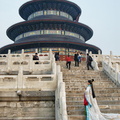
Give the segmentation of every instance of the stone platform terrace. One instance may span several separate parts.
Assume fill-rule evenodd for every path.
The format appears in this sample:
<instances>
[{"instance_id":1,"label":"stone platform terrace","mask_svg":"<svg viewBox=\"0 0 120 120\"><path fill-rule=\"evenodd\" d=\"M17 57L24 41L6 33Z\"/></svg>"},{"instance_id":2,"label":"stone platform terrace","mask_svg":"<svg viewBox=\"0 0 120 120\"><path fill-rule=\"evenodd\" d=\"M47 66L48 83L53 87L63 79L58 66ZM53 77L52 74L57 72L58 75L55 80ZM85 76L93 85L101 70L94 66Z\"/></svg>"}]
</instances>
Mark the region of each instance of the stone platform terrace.
<instances>
[{"instance_id":1,"label":"stone platform terrace","mask_svg":"<svg viewBox=\"0 0 120 120\"><path fill-rule=\"evenodd\" d=\"M57 70L56 69L56 65L54 61L53 55L50 54L52 53L39 53L39 59L41 60L32 60L34 54L25 54L24 52L21 54L11 54L10 52L7 54L1 54L0 57L0 120L55 120L55 92L57 88L57 81L56 74ZM38 64L35 63L38 62Z\"/></svg>"},{"instance_id":2,"label":"stone platform terrace","mask_svg":"<svg viewBox=\"0 0 120 120\"><path fill-rule=\"evenodd\" d=\"M120 61L118 57L99 55L91 55L98 64L100 71L87 70L85 61L82 62L79 67L74 67L74 62L72 62L71 70L66 69L65 61L59 61L56 63L53 55L51 50L49 53L39 53L39 59L41 60L36 61L32 60L33 54L28 54L24 53L24 51L20 54L11 54L9 50L8 54L1 54L0 57L0 120L85 120L83 101L83 96L85 88L87 85L87 80L91 79L95 79L94 86L96 96L101 112L106 113L120 113L120 96L119 91L120 93L120 88L119 84L120 82L119 75L120 77L119 68L119 61ZM38 62L38 64L34 63Z\"/></svg>"}]
</instances>

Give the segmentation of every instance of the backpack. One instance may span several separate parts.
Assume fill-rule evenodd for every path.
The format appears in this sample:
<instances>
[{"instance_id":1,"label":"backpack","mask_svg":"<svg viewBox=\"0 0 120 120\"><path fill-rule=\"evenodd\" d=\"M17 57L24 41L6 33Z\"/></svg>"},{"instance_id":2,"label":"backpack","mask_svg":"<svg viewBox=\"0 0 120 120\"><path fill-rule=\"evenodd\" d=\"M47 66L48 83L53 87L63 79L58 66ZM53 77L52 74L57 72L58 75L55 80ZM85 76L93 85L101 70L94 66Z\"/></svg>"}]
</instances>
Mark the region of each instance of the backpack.
<instances>
[{"instance_id":1,"label":"backpack","mask_svg":"<svg viewBox=\"0 0 120 120\"><path fill-rule=\"evenodd\" d=\"M92 57L90 55L89 57L89 61L93 61Z\"/></svg>"}]
</instances>

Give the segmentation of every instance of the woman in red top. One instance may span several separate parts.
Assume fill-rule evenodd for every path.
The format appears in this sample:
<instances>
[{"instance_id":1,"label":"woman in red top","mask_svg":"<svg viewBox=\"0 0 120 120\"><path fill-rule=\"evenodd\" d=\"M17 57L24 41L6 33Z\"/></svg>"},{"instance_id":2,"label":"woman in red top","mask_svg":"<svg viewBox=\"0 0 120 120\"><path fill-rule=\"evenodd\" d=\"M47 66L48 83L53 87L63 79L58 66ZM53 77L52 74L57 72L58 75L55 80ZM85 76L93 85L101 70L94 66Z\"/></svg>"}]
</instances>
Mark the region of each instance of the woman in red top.
<instances>
[{"instance_id":1,"label":"woman in red top","mask_svg":"<svg viewBox=\"0 0 120 120\"><path fill-rule=\"evenodd\" d=\"M71 61L72 61L70 56L68 55L66 58L66 66L70 71Z\"/></svg>"}]
</instances>

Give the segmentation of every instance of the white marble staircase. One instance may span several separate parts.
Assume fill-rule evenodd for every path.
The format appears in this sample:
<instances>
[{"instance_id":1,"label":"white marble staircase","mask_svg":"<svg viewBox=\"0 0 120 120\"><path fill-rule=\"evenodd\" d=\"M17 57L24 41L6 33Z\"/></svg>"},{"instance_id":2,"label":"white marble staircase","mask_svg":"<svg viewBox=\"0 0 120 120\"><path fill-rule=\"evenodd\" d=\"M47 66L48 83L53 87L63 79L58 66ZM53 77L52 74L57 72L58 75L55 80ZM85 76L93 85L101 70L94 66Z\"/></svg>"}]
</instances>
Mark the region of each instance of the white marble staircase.
<instances>
[{"instance_id":1,"label":"white marble staircase","mask_svg":"<svg viewBox=\"0 0 120 120\"><path fill-rule=\"evenodd\" d=\"M79 67L74 67L74 62L72 62L71 69L72 70L68 70L65 65L65 62L60 62L57 64L60 64L62 69L63 75L63 81L65 82L66 86L66 95L67 107L68 119L71 120L85 120L85 114L83 102L83 96L85 88L87 85L87 80L92 79L94 79L95 80L94 85L96 96L101 112L106 113L120 113L120 88L116 86L104 72L102 72L102 67L100 71L87 70L85 62L82 62Z\"/></svg>"}]
</instances>

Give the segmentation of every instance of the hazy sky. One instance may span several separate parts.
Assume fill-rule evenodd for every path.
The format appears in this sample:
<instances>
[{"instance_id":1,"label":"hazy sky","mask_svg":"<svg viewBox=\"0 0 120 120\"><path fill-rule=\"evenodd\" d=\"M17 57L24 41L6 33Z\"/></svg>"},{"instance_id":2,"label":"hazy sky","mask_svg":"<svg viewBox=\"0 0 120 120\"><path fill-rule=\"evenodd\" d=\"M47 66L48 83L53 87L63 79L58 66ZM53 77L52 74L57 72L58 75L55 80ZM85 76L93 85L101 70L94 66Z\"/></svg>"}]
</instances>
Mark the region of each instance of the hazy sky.
<instances>
[{"instance_id":1,"label":"hazy sky","mask_svg":"<svg viewBox=\"0 0 120 120\"><path fill-rule=\"evenodd\" d=\"M120 36L119 38L120 32L120 0L68 0L75 3L82 9L82 13L80 17L79 22L83 23L83 24L87 25L92 28L94 32L93 36L87 43L94 45L102 49L103 54L109 54L111 50L112 51L114 55L120 55ZM30 0L1 0L0 3L0 17L0 47L2 47L11 43L13 43L6 35L6 31L10 26L19 22L24 21L19 15L18 12L20 6Z\"/></svg>"}]
</instances>

